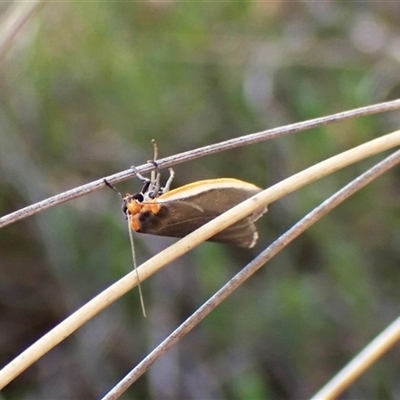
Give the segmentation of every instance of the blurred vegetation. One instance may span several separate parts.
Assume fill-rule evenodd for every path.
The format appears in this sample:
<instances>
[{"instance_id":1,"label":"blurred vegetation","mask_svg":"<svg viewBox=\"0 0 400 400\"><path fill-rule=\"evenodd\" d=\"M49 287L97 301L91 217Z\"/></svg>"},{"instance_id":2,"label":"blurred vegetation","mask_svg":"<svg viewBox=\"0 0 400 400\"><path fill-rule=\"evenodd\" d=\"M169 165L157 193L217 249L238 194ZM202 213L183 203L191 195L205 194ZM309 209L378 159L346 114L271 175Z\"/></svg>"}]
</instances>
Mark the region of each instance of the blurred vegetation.
<instances>
[{"instance_id":1,"label":"blurred vegetation","mask_svg":"<svg viewBox=\"0 0 400 400\"><path fill-rule=\"evenodd\" d=\"M144 162L152 156L151 139L157 139L162 157L233 137L398 97L400 90L400 2L276 2L156 2L46 3L32 19L0 64L0 212L1 216L41 199ZM367 187L309 230L253 277L127 391L123 399L298 399L310 396L399 314L400 248L399 172L397 168ZM149 318L143 319L136 290L111 306L27 370L3 391L4 399L95 399L104 394L184 319L260 251L317 204L381 158L375 157L316 183L270 206L270 212L259 222L260 238L257 248L247 251L207 242L143 284ZM107 189L64 204L0 230L0 359L3 366L56 324L132 268L126 226L117 196ZM316 162L399 127L398 112L341 123L287 137L206 157L175 168L174 187L200 179L232 176L266 187ZM399 348L386 355L342 397L348 399L371 398L399 398ZM136 235L138 259L143 262L173 241L166 238ZM119 184L120 192L136 192L140 187L138 180ZM0 15L11 5L1 4Z\"/></svg>"}]
</instances>

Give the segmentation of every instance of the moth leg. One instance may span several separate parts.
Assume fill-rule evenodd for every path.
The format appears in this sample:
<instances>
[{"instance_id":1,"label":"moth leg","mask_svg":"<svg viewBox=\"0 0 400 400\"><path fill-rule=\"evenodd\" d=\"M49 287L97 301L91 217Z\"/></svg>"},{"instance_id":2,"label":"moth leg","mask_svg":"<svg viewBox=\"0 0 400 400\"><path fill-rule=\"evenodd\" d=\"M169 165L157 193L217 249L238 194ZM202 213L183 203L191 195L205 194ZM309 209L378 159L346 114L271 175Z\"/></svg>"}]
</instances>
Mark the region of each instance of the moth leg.
<instances>
[{"instance_id":1,"label":"moth leg","mask_svg":"<svg viewBox=\"0 0 400 400\"><path fill-rule=\"evenodd\" d=\"M162 187L162 195L170 190L170 187L174 177L174 170L171 168L169 168L169 171L170 175L164 187L163 189Z\"/></svg>"},{"instance_id":2,"label":"moth leg","mask_svg":"<svg viewBox=\"0 0 400 400\"><path fill-rule=\"evenodd\" d=\"M135 166L131 166L131 169L135 172L136 176L143 184L143 186L141 192L142 194L146 193L149 189L149 188L152 183L151 179L145 177L137 171L136 167Z\"/></svg>"}]
</instances>

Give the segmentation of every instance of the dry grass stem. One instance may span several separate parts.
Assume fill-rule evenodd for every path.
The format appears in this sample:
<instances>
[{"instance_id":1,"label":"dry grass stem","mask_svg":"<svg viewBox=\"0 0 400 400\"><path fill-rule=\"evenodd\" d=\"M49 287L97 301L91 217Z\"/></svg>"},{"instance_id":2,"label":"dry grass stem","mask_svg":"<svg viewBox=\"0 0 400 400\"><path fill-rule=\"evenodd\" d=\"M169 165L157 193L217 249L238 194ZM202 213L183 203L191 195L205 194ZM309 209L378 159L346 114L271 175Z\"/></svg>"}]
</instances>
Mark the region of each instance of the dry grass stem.
<instances>
[{"instance_id":1,"label":"dry grass stem","mask_svg":"<svg viewBox=\"0 0 400 400\"><path fill-rule=\"evenodd\" d=\"M226 150L276 138L277 137L298 132L317 127L358 117L400 109L400 100L394 100L386 102L351 110L284 126L283 127L275 128L210 145L157 160L157 163L160 169L168 167L184 162ZM104 187L104 177L97 180L64 192L18 210L0 218L0 228L25 218L62 203L82 196ZM137 167L135 170L131 168L106 177L105 178L111 185L131 178L135 176L136 172L145 173L154 169L154 165L151 162Z\"/></svg>"},{"instance_id":2,"label":"dry grass stem","mask_svg":"<svg viewBox=\"0 0 400 400\"><path fill-rule=\"evenodd\" d=\"M28 2L14 2L3 16L0 22L0 61L5 56L8 50L10 50L18 35L29 20L43 2L39 0L32 0Z\"/></svg>"},{"instance_id":3,"label":"dry grass stem","mask_svg":"<svg viewBox=\"0 0 400 400\"><path fill-rule=\"evenodd\" d=\"M319 391L313 396L311 400L332 400L336 398L381 357L400 340L400 317L394 321L370 343L330 381Z\"/></svg>"},{"instance_id":4,"label":"dry grass stem","mask_svg":"<svg viewBox=\"0 0 400 400\"><path fill-rule=\"evenodd\" d=\"M108 393L101 400L115 400L124 392L159 359L162 355L170 349L208 315L214 309L260 268L302 233L345 200L387 171L400 163L400 150L393 154L361 175L318 206L273 243L237 274L206 302L150 353ZM388 328L373 342L327 386L315 395L313 400L332 399L338 395L347 387L379 357L397 342L400 336L400 318Z\"/></svg>"},{"instance_id":5,"label":"dry grass stem","mask_svg":"<svg viewBox=\"0 0 400 400\"><path fill-rule=\"evenodd\" d=\"M378 153L400 145L400 130L378 138L323 161L282 181L234 207L185 237L141 265L137 270L141 282L168 264L207 239L260 208L314 181L351 164ZM137 285L137 276L135 270L115 283L90 301L61 323L31 346L0 371L0 389L6 385L29 366L90 319L113 302Z\"/></svg>"}]
</instances>

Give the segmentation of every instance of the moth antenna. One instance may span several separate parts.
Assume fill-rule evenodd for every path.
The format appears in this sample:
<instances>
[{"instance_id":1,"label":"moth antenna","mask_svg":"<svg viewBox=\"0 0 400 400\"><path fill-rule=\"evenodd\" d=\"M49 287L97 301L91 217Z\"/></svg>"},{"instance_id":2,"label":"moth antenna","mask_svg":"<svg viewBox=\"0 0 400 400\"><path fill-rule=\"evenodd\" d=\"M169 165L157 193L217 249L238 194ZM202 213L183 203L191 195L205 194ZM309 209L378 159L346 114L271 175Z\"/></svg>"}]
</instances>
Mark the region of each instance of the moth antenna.
<instances>
[{"instance_id":1,"label":"moth antenna","mask_svg":"<svg viewBox=\"0 0 400 400\"><path fill-rule=\"evenodd\" d=\"M129 240L130 238L131 251L134 269L136 273L136 276L138 284L139 295L142 311L144 317L147 317L145 307L139 276L137 267L136 256L135 252L134 241L131 228L130 229L131 215L128 211L126 214L127 216L128 224Z\"/></svg>"},{"instance_id":2,"label":"moth antenna","mask_svg":"<svg viewBox=\"0 0 400 400\"><path fill-rule=\"evenodd\" d=\"M136 270L136 275L138 283L139 294L142 310L144 317L146 317L146 313L145 308L141 286L139 276L137 269L136 256L135 254L134 241L131 229L130 228L131 214L127 210L126 214L128 222L128 229L130 241L132 257L134 268L135 272ZM103 180L104 184L118 194L122 201L123 201L123 197L119 191L111 184L104 178Z\"/></svg>"},{"instance_id":3,"label":"moth antenna","mask_svg":"<svg viewBox=\"0 0 400 400\"><path fill-rule=\"evenodd\" d=\"M122 200L123 200L123 196L121 194L112 184L107 181L108 180L104 178L103 181L106 186L107 186L115 192L116 192L121 199Z\"/></svg>"}]
</instances>

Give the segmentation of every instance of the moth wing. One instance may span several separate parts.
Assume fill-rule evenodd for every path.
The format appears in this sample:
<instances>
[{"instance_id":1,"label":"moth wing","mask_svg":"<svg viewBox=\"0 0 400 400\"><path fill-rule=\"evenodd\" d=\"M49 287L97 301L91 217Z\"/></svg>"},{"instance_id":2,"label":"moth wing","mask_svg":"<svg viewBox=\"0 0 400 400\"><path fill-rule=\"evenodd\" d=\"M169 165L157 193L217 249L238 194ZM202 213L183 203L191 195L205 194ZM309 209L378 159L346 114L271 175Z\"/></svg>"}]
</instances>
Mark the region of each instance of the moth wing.
<instances>
[{"instance_id":1,"label":"moth wing","mask_svg":"<svg viewBox=\"0 0 400 400\"><path fill-rule=\"evenodd\" d=\"M244 219L222 231L217 234L209 239L211 241L226 243L232 245L245 248L250 248L254 246L258 238L258 233L255 225L248 220Z\"/></svg>"},{"instance_id":2,"label":"moth wing","mask_svg":"<svg viewBox=\"0 0 400 400\"><path fill-rule=\"evenodd\" d=\"M252 248L256 243L258 238L258 234L257 229L254 222L267 212L267 208L263 206L263 208L255 212L249 216L241 220L222 231L217 234L208 240L213 241L226 243L240 247L247 248Z\"/></svg>"},{"instance_id":3,"label":"moth wing","mask_svg":"<svg viewBox=\"0 0 400 400\"><path fill-rule=\"evenodd\" d=\"M174 201L174 202L167 204L160 203L161 207L160 211L156 214L148 214L146 220L142 222L140 233L144 233L155 234L160 236L181 237L185 236L206 223L216 216L214 215L210 215L200 208L188 202L182 201Z\"/></svg>"},{"instance_id":4,"label":"moth wing","mask_svg":"<svg viewBox=\"0 0 400 400\"><path fill-rule=\"evenodd\" d=\"M166 201L162 201L162 195L160 198L161 211L154 216L150 216L149 220L143 226L142 233L151 233L163 236L182 237L187 235L232 207L261 191L261 189L247 190L242 190L229 188L229 193L224 189L215 188L198 194L189 198L176 200L172 202ZM256 228L253 222L259 218L268 210L264 207L247 217L209 239L211 241L223 242L242 247L252 247L255 243L258 236Z\"/></svg>"}]
</instances>

